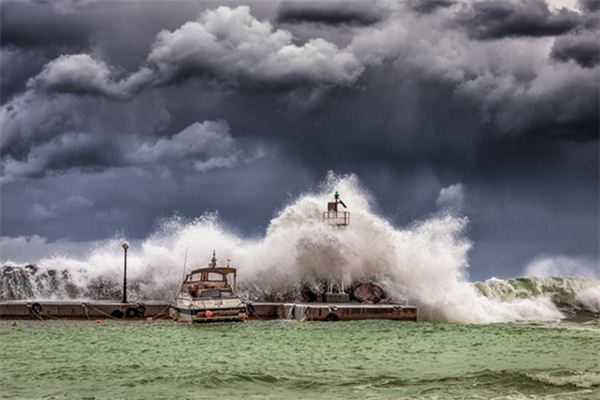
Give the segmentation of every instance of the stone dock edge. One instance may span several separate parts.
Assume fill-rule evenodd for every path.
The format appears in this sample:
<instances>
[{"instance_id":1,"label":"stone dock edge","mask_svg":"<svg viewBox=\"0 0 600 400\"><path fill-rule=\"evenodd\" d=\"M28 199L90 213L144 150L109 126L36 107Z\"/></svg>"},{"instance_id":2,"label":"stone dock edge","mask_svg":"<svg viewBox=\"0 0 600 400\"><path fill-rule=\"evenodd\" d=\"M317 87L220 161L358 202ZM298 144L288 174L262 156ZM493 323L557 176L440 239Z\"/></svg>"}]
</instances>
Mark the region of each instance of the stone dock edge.
<instances>
[{"instance_id":1,"label":"stone dock edge","mask_svg":"<svg viewBox=\"0 0 600 400\"><path fill-rule=\"evenodd\" d=\"M125 303L102 301L67 301L20 300L0 302L0 319L26 319L41 320L64 319L117 319L146 320L169 319L170 302L161 301L150 301ZM417 321L417 310L416 306L393 304L331 303L291 303L269 302L247 302L250 319L268 320L285 319L316 321L341 321L382 319L387 320L410 321Z\"/></svg>"}]
</instances>

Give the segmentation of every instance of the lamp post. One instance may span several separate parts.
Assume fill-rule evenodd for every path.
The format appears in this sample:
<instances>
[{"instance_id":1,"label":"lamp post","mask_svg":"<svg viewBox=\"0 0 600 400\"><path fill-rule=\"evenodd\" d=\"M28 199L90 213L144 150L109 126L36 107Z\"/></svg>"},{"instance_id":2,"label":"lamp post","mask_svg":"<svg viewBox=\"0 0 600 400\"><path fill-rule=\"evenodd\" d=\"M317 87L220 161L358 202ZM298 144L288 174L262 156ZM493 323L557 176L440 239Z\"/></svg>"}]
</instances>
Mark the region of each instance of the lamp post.
<instances>
[{"instance_id":1,"label":"lamp post","mask_svg":"<svg viewBox=\"0 0 600 400\"><path fill-rule=\"evenodd\" d=\"M122 248L124 249L124 268L123 289L123 294L122 303L127 303L127 253L129 246L128 242L124 241L122 244Z\"/></svg>"}]
</instances>

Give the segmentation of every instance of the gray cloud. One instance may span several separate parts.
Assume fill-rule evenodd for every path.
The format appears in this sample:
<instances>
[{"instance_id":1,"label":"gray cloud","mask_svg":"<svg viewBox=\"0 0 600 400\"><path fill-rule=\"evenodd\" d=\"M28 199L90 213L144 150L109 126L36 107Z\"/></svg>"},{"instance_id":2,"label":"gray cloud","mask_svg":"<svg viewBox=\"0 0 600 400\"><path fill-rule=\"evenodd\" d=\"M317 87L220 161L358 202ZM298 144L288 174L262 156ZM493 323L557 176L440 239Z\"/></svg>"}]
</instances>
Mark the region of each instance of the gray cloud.
<instances>
[{"instance_id":1,"label":"gray cloud","mask_svg":"<svg viewBox=\"0 0 600 400\"><path fill-rule=\"evenodd\" d=\"M173 32L165 31L160 32L148 57L148 63L152 72L147 69L142 69L130 79L135 80L140 76L142 81L151 79L160 84L172 81L190 74L207 72L226 79L238 77L268 84L305 83L345 85L353 82L362 71L362 67L353 54L339 49L334 44L318 38L309 41L300 46L292 43L293 36L287 31L273 28L269 21L261 21L252 16L248 7L242 6L234 8L221 7L203 12L196 21L189 21ZM153 78L145 78L149 74Z\"/></svg>"},{"instance_id":2,"label":"gray cloud","mask_svg":"<svg viewBox=\"0 0 600 400\"><path fill-rule=\"evenodd\" d=\"M457 25L466 30L470 37L477 39L498 39L508 37L535 37L561 35L570 31L583 23L583 17L576 12L563 8L553 13L544 0L518 1L514 0L487 0L485 1L477 1L465 7L458 16Z\"/></svg>"},{"instance_id":3,"label":"gray cloud","mask_svg":"<svg viewBox=\"0 0 600 400\"><path fill-rule=\"evenodd\" d=\"M261 21L252 16L248 6L240 6L235 8L223 7L202 12L196 21L189 21L174 31L163 30L158 35L143 67L128 77L118 81L110 67L102 61L85 54L62 56L46 65L41 73L28 83L29 88L41 88L48 92L104 95L108 97L128 97L149 87L181 82L196 76L205 76L229 83L294 87L305 85L351 85L363 71L363 66L351 52L339 49L336 45L319 38L313 39L299 46L293 43L291 32L274 28L269 21Z\"/></svg>"},{"instance_id":4,"label":"gray cloud","mask_svg":"<svg viewBox=\"0 0 600 400\"><path fill-rule=\"evenodd\" d=\"M88 133L65 133L42 145L32 148L26 158L18 161L8 155L1 163L2 174L1 183L29 177L41 177L62 172L74 168L97 171L111 167L149 167L158 166L161 173L168 173L170 168L189 169L199 172L204 172L218 168L231 168L241 162L254 160L261 155L255 148L253 154L244 154L229 132L229 127L225 121L206 121L202 123L196 122L180 132L168 138L160 138L153 142L145 141L138 137L130 137L120 141L103 139L102 137Z\"/></svg>"},{"instance_id":5,"label":"gray cloud","mask_svg":"<svg viewBox=\"0 0 600 400\"><path fill-rule=\"evenodd\" d=\"M406 0L406 5L412 10L419 13L424 14L428 14L436 11L439 9L447 8L457 3L455 0Z\"/></svg>"},{"instance_id":6,"label":"gray cloud","mask_svg":"<svg viewBox=\"0 0 600 400\"><path fill-rule=\"evenodd\" d=\"M578 34L561 36L556 39L552 48L551 57L556 60L565 62L571 60L576 62L583 67L592 68L600 63L600 37L597 32L585 32Z\"/></svg>"},{"instance_id":7,"label":"gray cloud","mask_svg":"<svg viewBox=\"0 0 600 400\"><path fill-rule=\"evenodd\" d=\"M143 165L162 164L183 161L190 161L196 171L203 172L211 169L231 167L237 164L243 152L239 149L229 131L229 127L225 121L216 122L206 121L202 123L196 122L169 138L162 138L151 144L146 143L135 146L128 146L133 148L132 152L125 155L126 162L132 165Z\"/></svg>"},{"instance_id":8,"label":"gray cloud","mask_svg":"<svg viewBox=\"0 0 600 400\"><path fill-rule=\"evenodd\" d=\"M533 135L554 136L579 140L596 140L598 136L598 116L597 112L598 94L594 87L589 85L589 81L594 81L597 71L586 69L573 69L564 65L547 65L540 69L534 78L522 83L511 74L485 74L460 84L457 93L468 97L479 103L483 120L496 128L501 133L513 136L528 132Z\"/></svg>"},{"instance_id":9,"label":"gray cloud","mask_svg":"<svg viewBox=\"0 0 600 400\"><path fill-rule=\"evenodd\" d=\"M115 145L109 142L103 142L99 137L84 133L66 133L38 147L34 147L24 160L16 160L10 156L4 158L1 165L2 169L2 181L4 182L26 177L41 177L50 173L64 171L73 167L93 169L118 163L118 157L115 157Z\"/></svg>"},{"instance_id":10,"label":"gray cloud","mask_svg":"<svg viewBox=\"0 0 600 400\"><path fill-rule=\"evenodd\" d=\"M586 11L592 12L599 11L600 9L600 2L596 0L579 0L579 3L582 9Z\"/></svg>"},{"instance_id":11,"label":"gray cloud","mask_svg":"<svg viewBox=\"0 0 600 400\"><path fill-rule=\"evenodd\" d=\"M27 86L50 92L101 95L114 98L127 98L149 87L178 83L196 76L206 76L238 86L288 87L303 95L296 102L318 102L320 93L312 91L319 86L352 86L367 68L403 59L406 73L433 76L451 81L456 87L456 94L479 101L483 121L496 127L498 132L514 135L546 129L552 136L570 136L585 139L596 134L591 130L582 135L574 133L581 121L594 121L598 119L591 102L584 100L568 100L573 104L556 115L552 101L559 101L574 87L581 85L588 94L582 99L595 98L594 92L582 80L589 79L585 72L577 71L575 75L559 67L543 66L519 79L514 79L514 69L531 69L524 61L500 60L498 64L489 63L496 50L504 51L512 45L498 45L498 49L486 49L484 44L479 50L487 54L481 59L471 59L472 46L460 42L460 38L432 36L426 41L414 41L397 16L377 26L357 33L347 47L342 48L318 38L309 40L301 46L293 44L291 32L275 28L267 21L261 21L252 16L248 7L219 8L202 12L196 21L189 21L174 31L161 31L153 44L144 66L128 77L117 80L113 68L84 54L63 56L47 64L40 74L30 80ZM574 21L573 13L564 9L553 15L544 2L520 3L496 2L474 3L468 11L459 10L459 19L464 19L471 11L473 20L489 18L497 23L496 29L511 29L519 24L535 27L544 18L549 21L562 16ZM511 113L524 107L540 109L535 113L521 113L516 119ZM561 122L556 128L548 129L548 119ZM564 57L567 51L557 49L553 57ZM558 82L545 88L544 82ZM471 26L481 26L481 21Z\"/></svg>"},{"instance_id":12,"label":"gray cloud","mask_svg":"<svg viewBox=\"0 0 600 400\"><path fill-rule=\"evenodd\" d=\"M77 54L73 55L63 55L45 65L41 72L33 78L28 81L27 88L51 93L54 92L80 94L102 95L108 97L118 97L122 95L119 87L113 80L114 71L107 65L104 62L95 60L90 56L86 54Z\"/></svg>"},{"instance_id":13,"label":"gray cloud","mask_svg":"<svg viewBox=\"0 0 600 400\"><path fill-rule=\"evenodd\" d=\"M279 22L301 23L306 22L310 22L328 24L371 25L383 19L382 9L378 8L374 2L364 1L340 1L334 0L325 2L313 1L288 1L280 3L277 16Z\"/></svg>"},{"instance_id":14,"label":"gray cloud","mask_svg":"<svg viewBox=\"0 0 600 400\"><path fill-rule=\"evenodd\" d=\"M33 49L43 52L53 52L54 48L59 48L63 51L77 51L87 48L92 35L89 23L77 15L59 7L58 1L54 6L41 6L32 2L7 0L2 2L0 17L0 35L3 47L27 49Z\"/></svg>"}]
</instances>

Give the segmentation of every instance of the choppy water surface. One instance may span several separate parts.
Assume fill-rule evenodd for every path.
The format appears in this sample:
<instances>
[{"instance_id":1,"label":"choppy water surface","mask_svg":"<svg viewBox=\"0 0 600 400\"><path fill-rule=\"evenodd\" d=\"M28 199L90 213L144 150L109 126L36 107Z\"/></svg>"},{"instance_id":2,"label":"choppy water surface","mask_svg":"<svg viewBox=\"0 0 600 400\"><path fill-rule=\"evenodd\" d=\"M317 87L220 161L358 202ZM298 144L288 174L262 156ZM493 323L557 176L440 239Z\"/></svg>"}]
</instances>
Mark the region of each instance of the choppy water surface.
<instances>
[{"instance_id":1,"label":"choppy water surface","mask_svg":"<svg viewBox=\"0 0 600 400\"><path fill-rule=\"evenodd\" d=\"M154 399L173 398L185 399L246 398L260 399L301 398L387 399L410 398L435 399L459 398L502 399L600 399L600 325L566 323L547 325L514 324L468 325L437 323L402 323L391 321L368 321L325 323L307 323L282 321L188 326L167 322L77 321L21 321L13 328L7 320L0 323L0 398Z\"/></svg>"}]
</instances>

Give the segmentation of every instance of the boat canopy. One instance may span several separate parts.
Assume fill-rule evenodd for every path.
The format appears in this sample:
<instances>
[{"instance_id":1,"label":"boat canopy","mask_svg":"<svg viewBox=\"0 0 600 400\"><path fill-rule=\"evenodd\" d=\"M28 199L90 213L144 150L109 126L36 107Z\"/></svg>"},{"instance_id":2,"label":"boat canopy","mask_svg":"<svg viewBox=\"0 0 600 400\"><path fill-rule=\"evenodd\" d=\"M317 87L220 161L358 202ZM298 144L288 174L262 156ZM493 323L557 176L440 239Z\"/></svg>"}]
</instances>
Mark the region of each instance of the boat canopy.
<instances>
[{"instance_id":1,"label":"boat canopy","mask_svg":"<svg viewBox=\"0 0 600 400\"><path fill-rule=\"evenodd\" d=\"M199 284L204 285L217 286L226 289L229 287L227 276L233 273L233 290L235 290L236 284L237 272L235 268L229 267L228 263L226 267L218 267L215 251L213 251L213 256L208 267L194 269L187 274L184 280L184 284L197 286Z\"/></svg>"},{"instance_id":2,"label":"boat canopy","mask_svg":"<svg viewBox=\"0 0 600 400\"><path fill-rule=\"evenodd\" d=\"M227 275L232 273L236 275L236 270L235 268L227 267L204 267L206 268L202 268L196 269L191 271L190 274L205 273L215 273L223 275Z\"/></svg>"}]
</instances>

